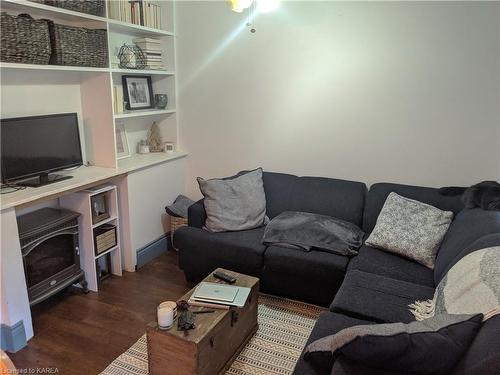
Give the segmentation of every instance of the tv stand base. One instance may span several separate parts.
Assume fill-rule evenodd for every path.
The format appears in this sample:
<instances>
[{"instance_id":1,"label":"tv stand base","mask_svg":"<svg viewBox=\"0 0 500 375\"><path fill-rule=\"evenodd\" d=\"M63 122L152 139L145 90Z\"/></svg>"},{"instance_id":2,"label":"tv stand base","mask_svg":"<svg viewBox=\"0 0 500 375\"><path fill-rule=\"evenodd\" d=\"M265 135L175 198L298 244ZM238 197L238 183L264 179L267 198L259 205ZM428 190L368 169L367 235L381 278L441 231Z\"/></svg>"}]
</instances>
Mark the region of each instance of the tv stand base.
<instances>
[{"instance_id":1,"label":"tv stand base","mask_svg":"<svg viewBox=\"0 0 500 375\"><path fill-rule=\"evenodd\" d=\"M73 178L73 176L66 175L52 174L46 174L30 179L24 180L17 182L16 181L16 185L21 186L34 187L38 187Z\"/></svg>"}]
</instances>

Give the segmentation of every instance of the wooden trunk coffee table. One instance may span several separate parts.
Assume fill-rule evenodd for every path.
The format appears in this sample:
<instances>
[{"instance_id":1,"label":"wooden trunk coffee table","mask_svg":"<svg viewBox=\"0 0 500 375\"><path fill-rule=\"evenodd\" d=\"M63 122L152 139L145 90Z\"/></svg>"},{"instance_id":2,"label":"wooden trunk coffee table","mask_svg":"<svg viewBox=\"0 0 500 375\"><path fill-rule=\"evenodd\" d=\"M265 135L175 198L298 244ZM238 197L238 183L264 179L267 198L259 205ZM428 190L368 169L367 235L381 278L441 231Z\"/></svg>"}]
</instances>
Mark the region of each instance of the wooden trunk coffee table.
<instances>
[{"instance_id":1,"label":"wooden trunk coffee table","mask_svg":"<svg viewBox=\"0 0 500 375\"><path fill-rule=\"evenodd\" d=\"M258 327L257 316L259 285L260 279L219 268L218 270L235 276L237 280L234 285L252 288L244 308L232 308L228 310L215 310L215 312L196 315L196 328L185 332L177 330L177 318L170 330L160 330L156 322L148 324L147 333L149 375L213 375L221 373L228 369L234 359L256 331ZM210 275L202 281L224 283ZM180 299L189 300L195 287ZM191 307L191 311L203 310L207 308Z\"/></svg>"}]
</instances>

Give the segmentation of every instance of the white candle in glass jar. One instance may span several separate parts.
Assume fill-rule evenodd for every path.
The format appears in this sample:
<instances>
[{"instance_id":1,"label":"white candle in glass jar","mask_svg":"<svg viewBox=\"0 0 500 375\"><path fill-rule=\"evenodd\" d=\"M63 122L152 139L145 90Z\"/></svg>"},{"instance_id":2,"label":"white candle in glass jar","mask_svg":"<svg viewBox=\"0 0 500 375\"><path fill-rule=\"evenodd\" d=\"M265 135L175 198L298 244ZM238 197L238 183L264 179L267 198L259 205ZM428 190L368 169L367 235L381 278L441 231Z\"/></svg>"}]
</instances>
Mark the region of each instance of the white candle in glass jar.
<instances>
[{"instance_id":1,"label":"white candle in glass jar","mask_svg":"<svg viewBox=\"0 0 500 375\"><path fill-rule=\"evenodd\" d=\"M174 313L173 309L169 306L162 306L162 304L160 304L157 309L157 314L158 324L160 329L170 329L173 323Z\"/></svg>"}]
</instances>

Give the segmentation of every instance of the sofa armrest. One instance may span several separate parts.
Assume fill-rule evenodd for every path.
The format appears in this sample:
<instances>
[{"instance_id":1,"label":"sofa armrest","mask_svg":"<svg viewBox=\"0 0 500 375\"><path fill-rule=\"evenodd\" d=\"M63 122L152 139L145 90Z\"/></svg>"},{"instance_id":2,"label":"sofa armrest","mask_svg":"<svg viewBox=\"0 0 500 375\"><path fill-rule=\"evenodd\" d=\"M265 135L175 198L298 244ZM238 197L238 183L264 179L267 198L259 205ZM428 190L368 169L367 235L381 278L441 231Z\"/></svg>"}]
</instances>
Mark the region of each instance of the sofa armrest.
<instances>
[{"instance_id":1,"label":"sofa armrest","mask_svg":"<svg viewBox=\"0 0 500 375\"><path fill-rule=\"evenodd\" d=\"M191 205L188 209L188 225L192 227L202 228L205 224L206 217L206 213L203 202L203 199L202 199Z\"/></svg>"}]
</instances>

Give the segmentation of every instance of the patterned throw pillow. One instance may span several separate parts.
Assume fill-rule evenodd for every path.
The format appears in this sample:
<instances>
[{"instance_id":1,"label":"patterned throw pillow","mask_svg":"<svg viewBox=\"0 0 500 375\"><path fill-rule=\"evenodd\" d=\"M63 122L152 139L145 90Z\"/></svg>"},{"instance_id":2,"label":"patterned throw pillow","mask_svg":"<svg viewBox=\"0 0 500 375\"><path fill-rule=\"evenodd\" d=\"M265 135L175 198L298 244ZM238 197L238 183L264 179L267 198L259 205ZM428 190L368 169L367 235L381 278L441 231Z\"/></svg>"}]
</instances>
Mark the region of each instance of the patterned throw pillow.
<instances>
[{"instance_id":1,"label":"patterned throw pillow","mask_svg":"<svg viewBox=\"0 0 500 375\"><path fill-rule=\"evenodd\" d=\"M392 192L388 197L377 219L376 226L366 241L367 245L400 255L418 262L433 270L437 252L453 218L453 213L449 211L443 211L430 205L404 197Z\"/></svg>"}]
</instances>

